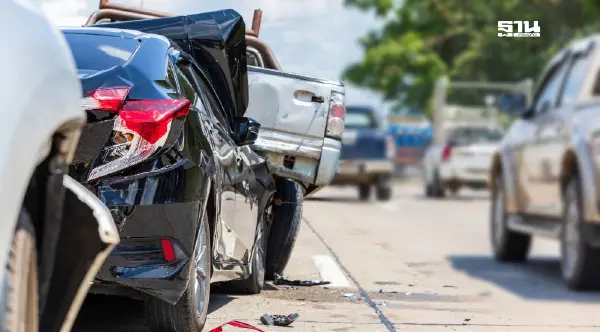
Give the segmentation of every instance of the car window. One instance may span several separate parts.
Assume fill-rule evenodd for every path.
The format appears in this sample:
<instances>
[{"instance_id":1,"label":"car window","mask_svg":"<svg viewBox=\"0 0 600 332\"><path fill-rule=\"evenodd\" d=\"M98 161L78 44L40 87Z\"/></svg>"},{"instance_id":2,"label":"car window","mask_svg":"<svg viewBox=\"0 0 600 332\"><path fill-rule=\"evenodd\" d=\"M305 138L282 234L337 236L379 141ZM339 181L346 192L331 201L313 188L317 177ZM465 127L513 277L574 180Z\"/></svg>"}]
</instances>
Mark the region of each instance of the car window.
<instances>
[{"instance_id":1,"label":"car window","mask_svg":"<svg viewBox=\"0 0 600 332\"><path fill-rule=\"evenodd\" d=\"M566 105L575 103L577 100L581 86L587 75L587 71L589 67L591 60L589 53L585 53L574 57L568 73L566 78L563 90L561 97L561 104Z\"/></svg>"},{"instance_id":2,"label":"car window","mask_svg":"<svg viewBox=\"0 0 600 332\"><path fill-rule=\"evenodd\" d=\"M544 78L544 83L539 89L533 107L535 114L538 114L556 106L557 99L561 87L566 69L565 62L563 61L550 70Z\"/></svg>"},{"instance_id":3,"label":"car window","mask_svg":"<svg viewBox=\"0 0 600 332\"><path fill-rule=\"evenodd\" d=\"M345 128L352 129L369 129L377 127L372 118L368 113L358 112L348 112L345 117L344 124L345 122Z\"/></svg>"},{"instance_id":4,"label":"car window","mask_svg":"<svg viewBox=\"0 0 600 332\"><path fill-rule=\"evenodd\" d=\"M199 96L208 112L207 113L215 119L227 132L231 132L231 127L228 120L219 104L208 87L204 81L192 66L185 66L184 70L187 75L194 81L194 87Z\"/></svg>"},{"instance_id":5,"label":"car window","mask_svg":"<svg viewBox=\"0 0 600 332\"><path fill-rule=\"evenodd\" d=\"M458 145L463 145L477 143L496 142L502 140L504 135L503 131L498 128L482 127L460 127L456 128L451 128L447 130L448 141L452 142Z\"/></svg>"},{"instance_id":6,"label":"car window","mask_svg":"<svg viewBox=\"0 0 600 332\"><path fill-rule=\"evenodd\" d=\"M72 33L65 32L64 35L71 49L77 68L82 76L96 72L109 69L116 66L120 66L126 63L137 49L140 41L112 36L88 34Z\"/></svg>"}]
</instances>

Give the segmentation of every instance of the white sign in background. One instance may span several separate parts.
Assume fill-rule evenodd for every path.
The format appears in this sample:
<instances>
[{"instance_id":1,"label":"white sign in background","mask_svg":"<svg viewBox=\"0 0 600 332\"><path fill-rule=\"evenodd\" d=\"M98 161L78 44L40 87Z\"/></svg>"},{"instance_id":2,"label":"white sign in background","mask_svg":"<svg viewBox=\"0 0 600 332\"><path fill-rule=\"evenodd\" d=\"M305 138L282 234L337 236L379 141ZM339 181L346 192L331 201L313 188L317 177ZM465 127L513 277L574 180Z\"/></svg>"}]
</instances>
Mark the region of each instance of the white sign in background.
<instances>
[{"instance_id":1,"label":"white sign in background","mask_svg":"<svg viewBox=\"0 0 600 332\"><path fill-rule=\"evenodd\" d=\"M540 37L540 29L538 21L498 21L498 37Z\"/></svg>"}]
</instances>

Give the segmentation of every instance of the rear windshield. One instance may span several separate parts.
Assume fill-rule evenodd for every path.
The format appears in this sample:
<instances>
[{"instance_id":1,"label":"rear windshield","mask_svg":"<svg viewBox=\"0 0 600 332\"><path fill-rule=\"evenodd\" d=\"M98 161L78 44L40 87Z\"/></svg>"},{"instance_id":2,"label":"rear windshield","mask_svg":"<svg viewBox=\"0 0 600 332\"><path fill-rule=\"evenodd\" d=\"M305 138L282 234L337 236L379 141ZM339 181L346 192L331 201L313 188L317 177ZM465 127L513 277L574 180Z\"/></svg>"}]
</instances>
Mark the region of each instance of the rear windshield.
<instances>
[{"instance_id":1,"label":"rear windshield","mask_svg":"<svg viewBox=\"0 0 600 332\"><path fill-rule=\"evenodd\" d=\"M377 124L372 114L372 113L361 110L355 110L349 107L346 114L344 124L345 122L345 128L354 129L369 129L376 128Z\"/></svg>"},{"instance_id":2,"label":"rear windshield","mask_svg":"<svg viewBox=\"0 0 600 332\"><path fill-rule=\"evenodd\" d=\"M78 69L82 75L104 70L117 66L122 65L128 61L139 45L139 41L132 39L127 39L119 37L102 35L87 34L65 33L65 36L70 47Z\"/></svg>"},{"instance_id":3,"label":"rear windshield","mask_svg":"<svg viewBox=\"0 0 600 332\"><path fill-rule=\"evenodd\" d=\"M494 142L499 141L503 138L503 133L500 129L496 128L478 127L460 127L458 128L453 128L448 130L447 135L448 140L454 143L462 145L465 144L470 144L482 142Z\"/></svg>"}]
</instances>

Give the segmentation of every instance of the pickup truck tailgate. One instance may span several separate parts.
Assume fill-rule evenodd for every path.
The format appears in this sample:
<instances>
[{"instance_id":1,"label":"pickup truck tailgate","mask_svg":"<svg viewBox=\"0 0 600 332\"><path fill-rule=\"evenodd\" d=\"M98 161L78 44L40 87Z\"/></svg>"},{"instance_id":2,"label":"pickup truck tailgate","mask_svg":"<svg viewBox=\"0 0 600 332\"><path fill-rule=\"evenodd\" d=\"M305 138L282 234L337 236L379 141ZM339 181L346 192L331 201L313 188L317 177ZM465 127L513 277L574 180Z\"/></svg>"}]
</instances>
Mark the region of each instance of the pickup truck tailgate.
<instances>
[{"instance_id":1,"label":"pickup truck tailgate","mask_svg":"<svg viewBox=\"0 0 600 332\"><path fill-rule=\"evenodd\" d=\"M269 165L275 174L300 181L306 184L325 185L316 183L318 170L323 148L332 92L344 93L344 87L340 82L325 80L256 67L249 66L248 76L249 88L249 103L245 116L255 119L261 124L258 140L253 147L258 150L266 151L269 155Z\"/></svg>"}]
</instances>

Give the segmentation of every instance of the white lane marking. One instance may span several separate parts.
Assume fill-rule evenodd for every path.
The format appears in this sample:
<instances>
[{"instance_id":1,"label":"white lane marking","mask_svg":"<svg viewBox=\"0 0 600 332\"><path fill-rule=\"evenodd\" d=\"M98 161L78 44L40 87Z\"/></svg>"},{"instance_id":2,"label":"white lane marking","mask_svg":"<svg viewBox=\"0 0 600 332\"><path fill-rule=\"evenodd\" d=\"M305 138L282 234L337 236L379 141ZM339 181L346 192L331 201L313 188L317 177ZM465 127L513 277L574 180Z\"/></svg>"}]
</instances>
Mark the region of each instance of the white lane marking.
<instances>
[{"instance_id":1,"label":"white lane marking","mask_svg":"<svg viewBox=\"0 0 600 332\"><path fill-rule=\"evenodd\" d=\"M318 269L321 276L322 280L331 282L327 286L332 287L351 287L351 285L338 265L332 257L327 255L312 256L315 264Z\"/></svg>"}]
</instances>

